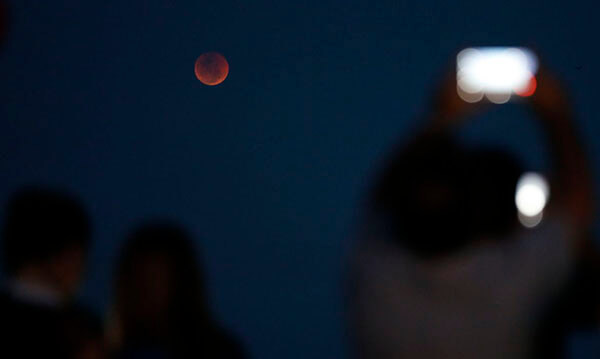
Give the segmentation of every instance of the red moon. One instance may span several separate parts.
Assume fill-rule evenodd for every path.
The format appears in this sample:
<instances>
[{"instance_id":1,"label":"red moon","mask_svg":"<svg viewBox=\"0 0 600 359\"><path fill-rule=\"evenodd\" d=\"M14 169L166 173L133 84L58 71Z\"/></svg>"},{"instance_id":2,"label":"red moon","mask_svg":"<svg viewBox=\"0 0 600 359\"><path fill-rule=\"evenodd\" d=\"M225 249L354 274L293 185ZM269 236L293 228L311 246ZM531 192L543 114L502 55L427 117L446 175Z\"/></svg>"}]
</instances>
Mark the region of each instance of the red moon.
<instances>
[{"instance_id":1,"label":"red moon","mask_svg":"<svg viewBox=\"0 0 600 359\"><path fill-rule=\"evenodd\" d=\"M216 52L208 52L199 56L195 63L195 75L203 84L211 86L217 85L223 82L229 74L229 65L224 56Z\"/></svg>"}]
</instances>

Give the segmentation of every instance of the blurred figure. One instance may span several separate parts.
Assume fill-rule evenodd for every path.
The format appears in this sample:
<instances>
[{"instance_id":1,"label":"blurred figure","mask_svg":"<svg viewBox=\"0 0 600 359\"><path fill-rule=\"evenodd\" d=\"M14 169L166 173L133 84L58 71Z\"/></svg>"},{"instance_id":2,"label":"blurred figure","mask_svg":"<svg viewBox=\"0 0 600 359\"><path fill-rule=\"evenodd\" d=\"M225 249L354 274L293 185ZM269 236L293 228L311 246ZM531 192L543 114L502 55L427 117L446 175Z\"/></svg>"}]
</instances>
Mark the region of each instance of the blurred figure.
<instances>
[{"instance_id":1,"label":"blurred figure","mask_svg":"<svg viewBox=\"0 0 600 359\"><path fill-rule=\"evenodd\" d=\"M4 1L0 0L0 46L3 45L5 36L6 36L8 25L8 10L6 5Z\"/></svg>"},{"instance_id":2,"label":"blurred figure","mask_svg":"<svg viewBox=\"0 0 600 359\"><path fill-rule=\"evenodd\" d=\"M501 150L462 147L452 136L452 130L482 106L464 102L457 95L455 77L445 82L434 104L427 128L410 143L395 153L370 193L350 271L349 321L351 337L357 358L380 359L395 358L532 358L536 353L535 336L544 310L554 299L567 281L590 226L592 215L592 190L590 170L572 121L572 115L564 93L558 83L547 72L539 72L537 93L529 100L549 138L554 168L551 179L552 199L545 210L543 222L531 230L519 225L514 201L516 185L522 170L517 160Z\"/></svg>"},{"instance_id":3,"label":"blurred figure","mask_svg":"<svg viewBox=\"0 0 600 359\"><path fill-rule=\"evenodd\" d=\"M99 319L88 311L82 309L77 307L71 307L63 313L61 323L60 331L63 336L63 340L67 349L67 358L82 359L100 359L108 357L105 346L104 330Z\"/></svg>"},{"instance_id":4,"label":"blurred figure","mask_svg":"<svg viewBox=\"0 0 600 359\"><path fill-rule=\"evenodd\" d=\"M116 281L114 311L108 335L116 352L116 358L187 358L236 359L245 357L240 344L220 327L213 317L208 305L203 279L197 261L191 238L184 230L175 225L166 223L141 226L127 240L118 265Z\"/></svg>"},{"instance_id":5,"label":"blurred figure","mask_svg":"<svg viewBox=\"0 0 600 359\"><path fill-rule=\"evenodd\" d=\"M545 308L542 319L538 324L536 332L536 358L549 359L577 358L579 359L600 357L600 257L597 247L591 239L584 242L584 246L581 250L568 281L558 296Z\"/></svg>"},{"instance_id":6,"label":"blurred figure","mask_svg":"<svg viewBox=\"0 0 600 359\"><path fill-rule=\"evenodd\" d=\"M67 312L71 310L71 300L80 283L90 239L90 223L87 213L77 199L57 191L39 188L28 188L17 192L8 203L2 236L3 242L3 262L9 279L0 296L0 315L3 334L0 338L2 351L9 352L15 350L19 357L34 357L41 353L45 356L71 358L74 349L67 343L65 329Z\"/></svg>"}]
</instances>

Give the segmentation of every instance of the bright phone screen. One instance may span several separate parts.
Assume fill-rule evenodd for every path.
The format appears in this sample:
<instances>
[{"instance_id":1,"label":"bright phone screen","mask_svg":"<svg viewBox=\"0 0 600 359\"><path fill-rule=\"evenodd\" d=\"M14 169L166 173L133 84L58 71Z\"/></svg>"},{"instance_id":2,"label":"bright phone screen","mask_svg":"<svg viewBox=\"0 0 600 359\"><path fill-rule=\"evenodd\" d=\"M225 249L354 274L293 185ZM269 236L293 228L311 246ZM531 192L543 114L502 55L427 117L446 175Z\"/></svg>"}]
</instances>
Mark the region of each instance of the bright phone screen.
<instances>
[{"instance_id":1,"label":"bright phone screen","mask_svg":"<svg viewBox=\"0 0 600 359\"><path fill-rule=\"evenodd\" d=\"M477 48L466 48L457 55L457 89L461 98L468 102L477 102L485 96L491 101L497 103L507 102L515 94L521 96L531 96L535 90L537 66L537 58L533 52L525 48L513 47L481 47Z\"/></svg>"}]
</instances>

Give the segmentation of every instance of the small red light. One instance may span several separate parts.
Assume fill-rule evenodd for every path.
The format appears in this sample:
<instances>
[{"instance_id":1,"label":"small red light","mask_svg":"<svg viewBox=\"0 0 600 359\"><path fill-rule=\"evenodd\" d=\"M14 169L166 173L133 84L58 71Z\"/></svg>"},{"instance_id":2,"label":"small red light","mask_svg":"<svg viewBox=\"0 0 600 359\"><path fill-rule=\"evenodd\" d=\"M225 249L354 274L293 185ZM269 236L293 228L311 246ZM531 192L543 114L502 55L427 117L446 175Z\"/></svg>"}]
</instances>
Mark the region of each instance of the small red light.
<instances>
[{"instance_id":1,"label":"small red light","mask_svg":"<svg viewBox=\"0 0 600 359\"><path fill-rule=\"evenodd\" d=\"M516 94L522 97L527 97L531 96L535 93L537 86L537 81L535 77L536 76L532 76L527 87L522 91L516 92Z\"/></svg>"}]
</instances>

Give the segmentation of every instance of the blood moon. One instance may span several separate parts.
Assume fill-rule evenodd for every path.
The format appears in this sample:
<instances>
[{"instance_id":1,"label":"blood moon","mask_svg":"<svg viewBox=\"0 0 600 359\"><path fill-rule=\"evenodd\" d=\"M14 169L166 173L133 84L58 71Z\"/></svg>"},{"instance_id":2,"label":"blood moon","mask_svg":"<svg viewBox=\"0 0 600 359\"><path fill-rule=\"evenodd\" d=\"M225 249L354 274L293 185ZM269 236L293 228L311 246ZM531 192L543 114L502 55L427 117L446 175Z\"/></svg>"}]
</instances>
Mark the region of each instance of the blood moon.
<instances>
[{"instance_id":1,"label":"blood moon","mask_svg":"<svg viewBox=\"0 0 600 359\"><path fill-rule=\"evenodd\" d=\"M228 75L229 71L229 65L224 56L216 52L208 52L199 56L196 61L194 69L196 77L205 85L213 86L222 83Z\"/></svg>"}]
</instances>

